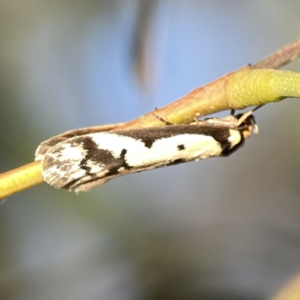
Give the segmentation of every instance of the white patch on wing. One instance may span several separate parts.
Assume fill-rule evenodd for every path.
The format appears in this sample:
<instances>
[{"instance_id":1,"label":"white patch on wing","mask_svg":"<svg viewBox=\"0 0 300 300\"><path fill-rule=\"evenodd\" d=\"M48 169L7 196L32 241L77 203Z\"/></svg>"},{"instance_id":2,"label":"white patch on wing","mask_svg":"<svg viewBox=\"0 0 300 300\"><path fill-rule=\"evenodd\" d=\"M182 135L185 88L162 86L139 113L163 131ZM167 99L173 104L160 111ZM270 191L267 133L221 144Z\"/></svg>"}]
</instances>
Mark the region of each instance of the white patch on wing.
<instances>
[{"instance_id":1,"label":"white patch on wing","mask_svg":"<svg viewBox=\"0 0 300 300\"><path fill-rule=\"evenodd\" d=\"M230 129L229 131L230 135L228 139L228 140L231 144L231 148L232 148L236 145L241 142L241 134L238 130Z\"/></svg>"},{"instance_id":2,"label":"white patch on wing","mask_svg":"<svg viewBox=\"0 0 300 300\"><path fill-rule=\"evenodd\" d=\"M136 153L142 152L145 147L145 144L140 140L130 137L118 135L117 133L109 133L103 132L105 133L100 133L90 134L88 135L95 143L99 149L103 150L107 150L111 152L111 153L115 158L119 158L124 148L128 151L134 150Z\"/></svg>"},{"instance_id":3,"label":"white patch on wing","mask_svg":"<svg viewBox=\"0 0 300 300\"><path fill-rule=\"evenodd\" d=\"M138 168L144 166L152 166L150 165L160 166L171 162L180 159L187 161L198 159L204 159L213 156L218 156L222 154L222 149L219 143L213 138L211 136L195 134L182 134L171 137L159 139L154 142L150 148L145 147L133 148L126 148L127 152L125 156L128 165ZM180 145L184 146L184 150L178 150Z\"/></svg>"},{"instance_id":4,"label":"white patch on wing","mask_svg":"<svg viewBox=\"0 0 300 300\"><path fill-rule=\"evenodd\" d=\"M67 143L65 144L66 146L61 150L60 155L60 156L62 159L66 159L75 161L79 161L83 159L85 155L86 151L85 151L78 145L77 147L71 146Z\"/></svg>"}]
</instances>

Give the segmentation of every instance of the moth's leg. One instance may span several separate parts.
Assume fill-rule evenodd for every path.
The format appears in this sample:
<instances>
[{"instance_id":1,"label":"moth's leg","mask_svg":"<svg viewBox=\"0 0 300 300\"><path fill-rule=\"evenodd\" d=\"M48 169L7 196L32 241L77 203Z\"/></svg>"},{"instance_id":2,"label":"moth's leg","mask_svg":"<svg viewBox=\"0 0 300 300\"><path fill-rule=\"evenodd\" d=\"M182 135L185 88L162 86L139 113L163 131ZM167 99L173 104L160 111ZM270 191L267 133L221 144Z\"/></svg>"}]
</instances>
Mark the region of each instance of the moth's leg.
<instances>
[{"instance_id":1,"label":"moth's leg","mask_svg":"<svg viewBox=\"0 0 300 300\"><path fill-rule=\"evenodd\" d=\"M169 122L161 117L154 113L153 112L153 116L156 117L156 118L164 123L166 124L164 125L176 125L173 123Z\"/></svg>"},{"instance_id":2,"label":"moth's leg","mask_svg":"<svg viewBox=\"0 0 300 300\"><path fill-rule=\"evenodd\" d=\"M241 130L243 131L245 129L251 124L253 134L254 133L258 133L258 126L257 124L254 116L253 113L255 111L254 109L238 116L239 117L237 123L237 127Z\"/></svg>"}]
</instances>

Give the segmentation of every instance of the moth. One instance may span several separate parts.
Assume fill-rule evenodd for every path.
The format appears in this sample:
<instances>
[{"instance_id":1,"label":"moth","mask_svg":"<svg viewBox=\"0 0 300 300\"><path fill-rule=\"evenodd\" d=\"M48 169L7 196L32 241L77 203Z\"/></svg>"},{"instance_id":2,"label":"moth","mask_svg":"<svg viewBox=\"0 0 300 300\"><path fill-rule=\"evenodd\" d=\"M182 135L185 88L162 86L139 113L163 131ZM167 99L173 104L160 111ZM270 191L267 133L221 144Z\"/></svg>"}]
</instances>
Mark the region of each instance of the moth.
<instances>
[{"instance_id":1,"label":"moth","mask_svg":"<svg viewBox=\"0 0 300 300\"><path fill-rule=\"evenodd\" d=\"M41 160L44 180L49 184L57 188L63 188L77 192L88 191L107 182L111 179L129 174L177 164L185 162L202 160L211 157L227 156L242 146L246 138L250 137L253 132L257 132L257 127L254 117L251 113L223 118L211 118L185 125L174 125L118 131L102 131L112 129L114 125L103 127L93 127L70 131L42 142L36 151L35 160Z\"/></svg>"}]
</instances>

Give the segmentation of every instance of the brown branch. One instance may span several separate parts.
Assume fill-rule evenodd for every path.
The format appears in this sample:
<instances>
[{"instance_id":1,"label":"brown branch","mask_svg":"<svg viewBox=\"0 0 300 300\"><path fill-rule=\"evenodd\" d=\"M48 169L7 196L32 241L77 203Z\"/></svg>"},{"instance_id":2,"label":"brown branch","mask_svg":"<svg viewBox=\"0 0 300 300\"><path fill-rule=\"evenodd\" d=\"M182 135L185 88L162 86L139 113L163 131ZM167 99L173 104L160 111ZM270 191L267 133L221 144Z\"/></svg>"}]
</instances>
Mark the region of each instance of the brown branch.
<instances>
[{"instance_id":1,"label":"brown branch","mask_svg":"<svg viewBox=\"0 0 300 300\"><path fill-rule=\"evenodd\" d=\"M234 72L227 74L203 87L197 88L182 98L166 106L154 111L152 111L136 119L130 121L117 129L120 130L130 129L143 127L162 126L162 122L154 115L158 115L163 119L175 124L182 123L188 123L192 121L195 116L198 117L207 115L224 110L235 109L242 109L248 106L258 105L263 103L253 103L238 105L229 105L228 97L227 84L231 77L239 72L247 70L267 68L270 69L277 69L297 59L300 55L300 38L299 38L291 42L264 58L253 65L246 66Z\"/></svg>"},{"instance_id":2,"label":"brown branch","mask_svg":"<svg viewBox=\"0 0 300 300\"><path fill-rule=\"evenodd\" d=\"M257 69L268 68L277 69L282 67L290 63L300 57L300 38L298 38L279 49L261 60L254 64L253 65L252 67Z\"/></svg>"},{"instance_id":3,"label":"brown branch","mask_svg":"<svg viewBox=\"0 0 300 300\"><path fill-rule=\"evenodd\" d=\"M0 199L3 199L11 195L22 191L30 187L32 187L43 182L44 180L42 174L42 167L39 161L31 163L9 171L0 174Z\"/></svg>"}]
</instances>

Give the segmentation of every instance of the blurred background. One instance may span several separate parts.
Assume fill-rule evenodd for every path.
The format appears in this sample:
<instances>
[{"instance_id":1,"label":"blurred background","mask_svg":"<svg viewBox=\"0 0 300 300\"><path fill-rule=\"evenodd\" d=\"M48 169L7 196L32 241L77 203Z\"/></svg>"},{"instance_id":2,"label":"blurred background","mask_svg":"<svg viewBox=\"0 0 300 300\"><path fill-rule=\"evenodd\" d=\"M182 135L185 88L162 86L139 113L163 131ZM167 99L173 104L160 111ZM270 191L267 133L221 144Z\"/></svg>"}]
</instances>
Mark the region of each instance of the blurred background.
<instances>
[{"instance_id":1,"label":"blurred background","mask_svg":"<svg viewBox=\"0 0 300 300\"><path fill-rule=\"evenodd\" d=\"M10 197L0 207L0 300L95 299L209 299L252 300L269 298L300 271L300 157L299 99L289 99L277 104L271 104L255 112L261 133L252 137L241 150L228 158L218 158L121 177L89 193L76 194L54 189L44 184ZM33 161L35 149L41 141L67 130L94 125L127 121L170 102L232 70L257 61L300 35L300 1L248 1L146 0L142 1L60 0L0 0L0 173ZM285 67L300 72L300 60Z\"/></svg>"}]
</instances>

